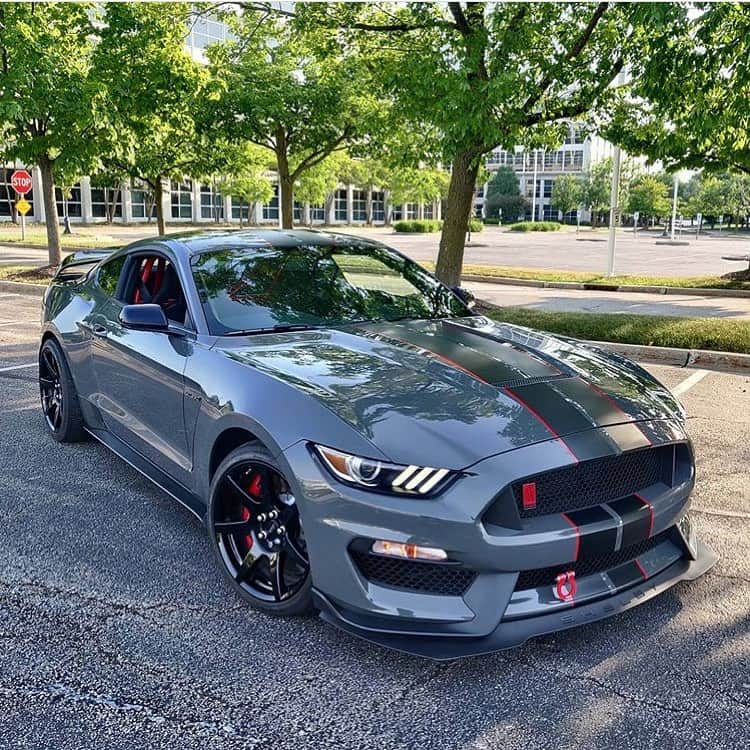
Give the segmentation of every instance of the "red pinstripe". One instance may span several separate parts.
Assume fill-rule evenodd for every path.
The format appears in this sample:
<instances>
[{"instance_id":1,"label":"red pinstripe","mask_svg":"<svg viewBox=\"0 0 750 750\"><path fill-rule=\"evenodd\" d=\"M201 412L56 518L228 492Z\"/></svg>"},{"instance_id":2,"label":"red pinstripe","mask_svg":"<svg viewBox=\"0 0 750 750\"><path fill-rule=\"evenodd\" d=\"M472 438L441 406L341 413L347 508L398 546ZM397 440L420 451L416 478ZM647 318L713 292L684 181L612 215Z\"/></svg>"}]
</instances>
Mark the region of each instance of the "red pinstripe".
<instances>
[{"instance_id":1,"label":"red pinstripe","mask_svg":"<svg viewBox=\"0 0 750 750\"><path fill-rule=\"evenodd\" d=\"M640 501L648 508L650 515L650 522L648 535L649 539L653 534L654 520L654 510L652 504L639 494L634 492L634 496Z\"/></svg>"},{"instance_id":2,"label":"red pinstripe","mask_svg":"<svg viewBox=\"0 0 750 750\"><path fill-rule=\"evenodd\" d=\"M566 514L562 512L562 516L572 527L576 533L576 543L574 557L574 562L578 560L580 548L581 539L580 528L571 517Z\"/></svg>"},{"instance_id":3,"label":"red pinstripe","mask_svg":"<svg viewBox=\"0 0 750 750\"><path fill-rule=\"evenodd\" d=\"M648 579L648 575L645 569L638 559L634 559L635 565L636 565L644 579Z\"/></svg>"},{"instance_id":4,"label":"red pinstripe","mask_svg":"<svg viewBox=\"0 0 750 750\"><path fill-rule=\"evenodd\" d=\"M584 381L590 389L606 400L617 410L629 418L629 422L635 426L643 435L649 445L652 445L652 441L645 433L638 424L611 396L592 383L584 379Z\"/></svg>"}]
</instances>

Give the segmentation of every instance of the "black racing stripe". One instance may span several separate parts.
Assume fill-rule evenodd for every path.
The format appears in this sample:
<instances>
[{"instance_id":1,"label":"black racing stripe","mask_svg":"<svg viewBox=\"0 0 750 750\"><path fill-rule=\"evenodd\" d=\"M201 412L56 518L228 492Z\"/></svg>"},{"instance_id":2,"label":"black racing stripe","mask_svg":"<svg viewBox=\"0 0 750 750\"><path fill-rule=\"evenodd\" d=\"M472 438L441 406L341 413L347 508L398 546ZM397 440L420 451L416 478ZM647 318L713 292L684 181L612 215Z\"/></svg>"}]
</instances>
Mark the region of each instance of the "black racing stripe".
<instances>
[{"instance_id":1,"label":"black racing stripe","mask_svg":"<svg viewBox=\"0 0 750 750\"><path fill-rule=\"evenodd\" d=\"M431 352L453 362L461 368L474 374L488 383L495 385L513 381L523 377L525 374L512 365L494 358L476 349L471 348L443 334L441 328L435 329L435 333L417 330L407 325L393 325L371 330L377 335L394 340L408 343Z\"/></svg>"},{"instance_id":2,"label":"black racing stripe","mask_svg":"<svg viewBox=\"0 0 750 750\"><path fill-rule=\"evenodd\" d=\"M551 428L558 435L562 436L572 451L580 461L619 453L617 445L601 430L591 429L596 426L581 407L569 400L557 389L557 385L567 381L560 380L553 383L541 383L519 386L513 389Z\"/></svg>"},{"instance_id":3,"label":"black racing stripe","mask_svg":"<svg viewBox=\"0 0 750 750\"><path fill-rule=\"evenodd\" d=\"M625 548L648 538L651 525L651 512L648 506L635 496L631 496L608 504L622 519L623 523L621 547Z\"/></svg>"},{"instance_id":4,"label":"black racing stripe","mask_svg":"<svg viewBox=\"0 0 750 750\"><path fill-rule=\"evenodd\" d=\"M609 437L615 442L621 451L627 451L634 450L651 446L652 443L650 439L639 426L633 423L625 423L623 424L607 426L604 430Z\"/></svg>"},{"instance_id":5,"label":"black racing stripe","mask_svg":"<svg viewBox=\"0 0 750 750\"><path fill-rule=\"evenodd\" d=\"M610 570L606 571L608 576L614 585L618 588L629 586L642 581L644 577L641 571L635 561L630 561Z\"/></svg>"},{"instance_id":6,"label":"black racing stripe","mask_svg":"<svg viewBox=\"0 0 750 750\"><path fill-rule=\"evenodd\" d=\"M586 509L566 512L566 514L578 527L580 535L580 543L578 559L584 559L588 556L595 556L609 553L615 550L617 541L617 522L601 505Z\"/></svg>"},{"instance_id":7,"label":"black racing stripe","mask_svg":"<svg viewBox=\"0 0 750 750\"><path fill-rule=\"evenodd\" d=\"M518 379L523 377L536 378L568 376L557 367L534 354L532 350L523 348L514 343L492 335L474 330L464 325L454 323L450 321L442 321L442 326L445 336L451 340L470 348L479 351L496 360L500 360L518 372Z\"/></svg>"}]
</instances>

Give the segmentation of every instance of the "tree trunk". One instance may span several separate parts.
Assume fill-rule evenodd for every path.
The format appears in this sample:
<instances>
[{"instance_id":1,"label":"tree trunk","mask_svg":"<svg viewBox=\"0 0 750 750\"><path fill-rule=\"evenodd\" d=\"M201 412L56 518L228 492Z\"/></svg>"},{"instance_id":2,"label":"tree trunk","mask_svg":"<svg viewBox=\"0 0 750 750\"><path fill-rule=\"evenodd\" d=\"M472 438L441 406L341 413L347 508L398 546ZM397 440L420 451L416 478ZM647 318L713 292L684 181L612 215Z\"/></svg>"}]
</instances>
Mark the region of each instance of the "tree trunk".
<instances>
[{"instance_id":1,"label":"tree trunk","mask_svg":"<svg viewBox=\"0 0 750 750\"><path fill-rule=\"evenodd\" d=\"M163 211L163 183L161 175L154 180L154 193L157 221L158 233L160 236L165 234L165 219Z\"/></svg>"},{"instance_id":2,"label":"tree trunk","mask_svg":"<svg viewBox=\"0 0 750 750\"><path fill-rule=\"evenodd\" d=\"M41 174L43 199L45 211L46 227L48 243L48 249L49 265L56 266L61 263L61 248L58 213L56 205L54 184L53 161L45 156L38 161Z\"/></svg>"},{"instance_id":3,"label":"tree trunk","mask_svg":"<svg viewBox=\"0 0 750 750\"><path fill-rule=\"evenodd\" d=\"M451 176L436 268L436 275L442 282L451 287L460 285L466 234L473 201L475 186L479 165L479 156L473 151L462 151L453 159Z\"/></svg>"},{"instance_id":4,"label":"tree trunk","mask_svg":"<svg viewBox=\"0 0 750 750\"><path fill-rule=\"evenodd\" d=\"M282 227L285 229L292 229L294 216L293 209L293 184L289 176L283 177L280 174L280 187L281 209Z\"/></svg>"}]
</instances>

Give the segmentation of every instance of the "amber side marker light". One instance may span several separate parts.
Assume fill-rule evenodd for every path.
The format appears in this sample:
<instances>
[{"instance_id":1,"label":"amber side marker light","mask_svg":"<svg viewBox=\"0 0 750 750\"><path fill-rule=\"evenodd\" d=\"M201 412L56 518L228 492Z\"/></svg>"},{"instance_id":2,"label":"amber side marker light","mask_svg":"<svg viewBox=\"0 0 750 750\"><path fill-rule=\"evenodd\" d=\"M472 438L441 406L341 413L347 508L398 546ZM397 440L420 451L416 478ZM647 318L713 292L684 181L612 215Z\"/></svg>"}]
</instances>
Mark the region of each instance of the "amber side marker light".
<instances>
[{"instance_id":1,"label":"amber side marker light","mask_svg":"<svg viewBox=\"0 0 750 750\"><path fill-rule=\"evenodd\" d=\"M447 554L445 550L438 548L425 547L417 545L381 540L376 540L372 546L372 552L397 558L436 561L443 561L447 560Z\"/></svg>"}]
</instances>

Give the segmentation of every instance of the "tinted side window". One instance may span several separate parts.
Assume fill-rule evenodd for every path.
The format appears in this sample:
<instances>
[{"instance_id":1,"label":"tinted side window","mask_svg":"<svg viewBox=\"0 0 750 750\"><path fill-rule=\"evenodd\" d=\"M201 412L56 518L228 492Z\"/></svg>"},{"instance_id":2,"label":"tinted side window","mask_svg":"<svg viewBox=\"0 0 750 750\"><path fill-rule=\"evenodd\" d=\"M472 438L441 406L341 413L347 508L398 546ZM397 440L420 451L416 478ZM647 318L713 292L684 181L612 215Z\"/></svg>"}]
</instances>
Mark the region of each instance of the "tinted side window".
<instances>
[{"instance_id":1,"label":"tinted side window","mask_svg":"<svg viewBox=\"0 0 750 750\"><path fill-rule=\"evenodd\" d=\"M125 262L125 255L106 263L99 269L97 280L100 287L107 295L114 296L117 289L118 282Z\"/></svg>"}]
</instances>

